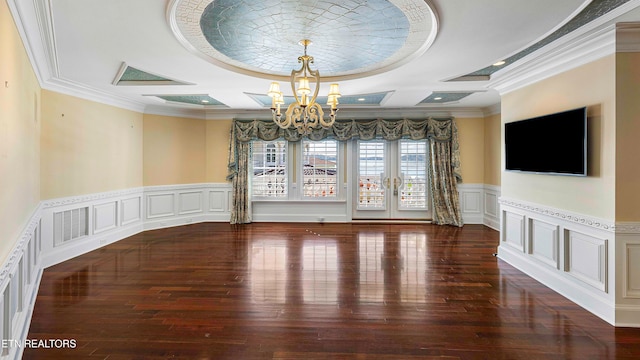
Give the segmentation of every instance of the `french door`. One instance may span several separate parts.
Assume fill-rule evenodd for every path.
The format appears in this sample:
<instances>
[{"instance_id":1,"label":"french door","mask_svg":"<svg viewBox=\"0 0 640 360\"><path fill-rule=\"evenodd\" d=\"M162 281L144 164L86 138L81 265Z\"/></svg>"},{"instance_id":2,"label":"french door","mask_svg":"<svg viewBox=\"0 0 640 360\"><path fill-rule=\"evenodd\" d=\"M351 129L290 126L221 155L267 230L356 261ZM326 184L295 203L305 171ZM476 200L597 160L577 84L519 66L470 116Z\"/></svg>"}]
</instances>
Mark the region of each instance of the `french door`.
<instances>
[{"instance_id":1,"label":"french door","mask_svg":"<svg viewBox=\"0 0 640 360\"><path fill-rule=\"evenodd\" d=\"M427 170L428 148L427 140L403 140L394 141L379 140L363 141L356 141L353 151L354 180L353 189L353 219L431 219L431 214L429 208L430 200L428 190Z\"/></svg>"}]
</instances>

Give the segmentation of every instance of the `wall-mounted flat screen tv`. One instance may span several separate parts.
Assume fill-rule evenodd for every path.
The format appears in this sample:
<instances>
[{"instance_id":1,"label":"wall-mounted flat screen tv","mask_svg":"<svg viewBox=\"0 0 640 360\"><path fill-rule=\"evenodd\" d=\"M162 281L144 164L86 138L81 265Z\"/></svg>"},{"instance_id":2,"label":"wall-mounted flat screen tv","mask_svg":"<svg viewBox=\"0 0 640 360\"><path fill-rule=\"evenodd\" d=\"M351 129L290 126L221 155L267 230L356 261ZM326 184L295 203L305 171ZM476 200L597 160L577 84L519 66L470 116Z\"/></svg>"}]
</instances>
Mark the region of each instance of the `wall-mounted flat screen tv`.
<instances>
[{"instance_id":1,"label":"wall-mounted flat screen tv","mask_svg":"<svg viewBox=\"0 0 640 360\"><path fill-rule=\"evenodd\" d=\"M585 107L528 119L512 122L505 124L505 144L506 170L531 173L565 175L582 176L587 176L587 109Z\"/></svg>"}]
</instances>

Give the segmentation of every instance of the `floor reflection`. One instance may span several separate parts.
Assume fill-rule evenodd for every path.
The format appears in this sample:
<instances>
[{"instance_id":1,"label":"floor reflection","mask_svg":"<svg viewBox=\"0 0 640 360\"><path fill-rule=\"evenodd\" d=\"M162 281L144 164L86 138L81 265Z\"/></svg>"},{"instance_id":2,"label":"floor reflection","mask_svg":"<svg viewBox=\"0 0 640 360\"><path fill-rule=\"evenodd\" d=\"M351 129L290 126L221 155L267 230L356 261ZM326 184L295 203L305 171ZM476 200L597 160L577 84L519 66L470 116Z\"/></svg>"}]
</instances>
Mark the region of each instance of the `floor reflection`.
<instances>
[{"instance_id":1,"label":"floor reflection","mask_svg":"<svg viewBox=\"0 0 640 360\"><path fill-rule=\"evenodd\" d=\"M311 234L289 239L261 237L252 241L249 252L251 291L254 301L259 302L279 303L334 304L338 302L340 289L353 289L356 300L365 303L374 303L394 301L409 302L421 302L425 301L426 245L427 234L414 232L395 234L386 234L382 232L362 232L357 235L357 251L353 252L353 247L338 247L338 239ZM341 269L350 269L351 274L343 274ZM356 284L352 281L354 274L357 278Z\"/></svg>"},{"instance_id":2,"label":"floor reflection","mask_svg":"<svg viewBox=\"0 0 640 360\"><path fill-rule=\"evenodd\" d=\"M271 240L267 239L262 239L253 242L250 248L249 261L250 280L252 297L254 301L277 303L284 303L286 298L287 278L289 275L288 269L287 244L285 240L275 239Z\"/></svg>"}]
</instances>

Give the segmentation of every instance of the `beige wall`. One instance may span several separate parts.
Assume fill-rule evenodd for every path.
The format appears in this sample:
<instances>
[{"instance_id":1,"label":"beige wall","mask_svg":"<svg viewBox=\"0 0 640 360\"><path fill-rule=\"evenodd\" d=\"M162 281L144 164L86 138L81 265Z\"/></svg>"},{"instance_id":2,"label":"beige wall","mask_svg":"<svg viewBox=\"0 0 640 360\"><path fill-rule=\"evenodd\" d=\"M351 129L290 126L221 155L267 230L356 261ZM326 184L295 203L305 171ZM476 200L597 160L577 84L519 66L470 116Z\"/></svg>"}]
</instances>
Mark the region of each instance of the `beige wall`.
<instances>
[{"instance_id":1,"label":"beige wall","mask_svg":"<svg viewBox=\"0 0 640 360\"><path fill-rule=\"evenodd\" d=\"M502 122L509 122L584 106L588 106L589 146L588 165L589 177L538 175L503 172L501 180L502 196L533 202L606 219L615 219L615 133L616 129L615 92L615 55L606 57L507 94L502 97ZM502 162L504 162L504 151L502 151ZM544 146L543 139L539 145Z\"/></svg>"},{"instance_id":2,"label":"beige wall","mask_svg":"<svg viewBox=\"0 0 640 360\"><path fill-rule=\"evenodd\" d=\"M232 120L212 120L206 122L206 182L222 183L226 181L228 163L229 143Z\"/></svg>"},{"instance_id":3,"label":"beige wall","mask_svg":"<svg viewBox=\"0 0 640 360\"><path fill-rule=\"evenodd\" d=\"M461 170L462 174L463 183L472 184L482 184L484 181L484 166L485 138L484 140L485 123L484 118L456 118L456 122L458 129L459 137Z\"/></svg>"},{"instance_id":4,"label":"beige wall","mask_svg":"<svg viewBox=\"0 0 640 360\"><path fill-rule=\"evenodd\" d=\"M616 53L616 112L617 118L616 133L616 221L640 221L640 163L638 159L640 151L640 53Z\"/></svg>"},{"instance_id":5,"label":"beige wall","mask_svg":"<svg viewBox=\"0 0 640 360\"><path fill-rule=\"evenodd\" d=\"M207 181L206 150L207 124L205 120L145 114L144 119L144 172L144 185L149 186L179 184L202 183Z\"/></svg>"},{"instance_id":6,"label":"beige wall","mask_svg":"<svg viewBox=\"0 0 640 360\"><path fill-rule=\"evenodd\" d=\"M8 8L5 1L0 1L0 262L4 260L15 244L31 215L38 205L40 200L40 140L41 122L39 110L40 98L40 88Z\"/></svg>"},{"instance_id":7,"label":"beige wall","mask_svg":"<svg viewBox=\"0 0 640 360\"><path fill-rule=\"evenodd\" d=\"M221 183L226 182L229 153L229 133L231 129L232 120L202 120L154 115L144 115L144 186L208 182ZM462 174L464 183L482 184L484 180L484 163L485 159L484 140L484 118L461 118L456 120L460 141L460 154L462 166Z\"/></svg>"},{"instance_id":8,"label":"beige wall","mask_svg":"<svg viewBox=\"0 0 640 360\"><path fill-rule=\"evenodd\" d=\"M485 117L484 138L484 184L500 186L501 182L501 151L502 147L501 134L502 123L501 122L501 115L498 114Z\"/></svg>"},{"instance_id":9,"label":"beige wall","mask_svg":"<svg viewBox=\"0 0 640 360\"><path fill-rule=\"evenodd\" d=\"M41 162L42 180L41 189L43 199L47 199L131 188L142 186L142 114L87 100L54 92L42 90L42 149Z\"/></svg>"}]
</instances>

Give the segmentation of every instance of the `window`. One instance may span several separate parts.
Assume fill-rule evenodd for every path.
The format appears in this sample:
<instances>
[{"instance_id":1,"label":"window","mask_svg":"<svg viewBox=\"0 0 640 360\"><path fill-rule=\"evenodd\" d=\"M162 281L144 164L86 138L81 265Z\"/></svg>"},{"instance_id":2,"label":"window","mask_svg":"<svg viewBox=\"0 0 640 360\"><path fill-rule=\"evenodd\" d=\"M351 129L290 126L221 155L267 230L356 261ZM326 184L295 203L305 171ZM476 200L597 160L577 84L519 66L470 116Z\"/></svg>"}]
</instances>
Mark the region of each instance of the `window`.
<instances>
[{"instance_id":1,"label":"window","mask_svg":"<svg viewBox=\"0 0 640 360\"><path fill-rule=\"evenodd\" d=\"M338 190L338 141L329 139L318 141L305 140L302 141L303 160L302 175L302 198L336 198Z\"/></svg>"},{"instance_id":2,"label":"window","mask_svg":"<svg viewBox=\"0 0 640 360\"><path fill-rule=\"evenodd\" d=\"M254 197L271 198L287 198L288 194L287 155L287 142L283 140L268 142L257 140L251 142L252 152L252 194Z\"/></svg>"},{"instance_id":3,"label":"window","mask_svg":"<svg viewBox=\"0 0 640 360\"><path fill-rule=\"evenodd\" d=\"M340 151L341 147L339 141L332 139L317 141L304 139L299 142L290 143L285 140L269 141L257 140L251 141L252 161L252 167L250 171L252 196L254 200L304 200L339 199L341 156Z\"/></svg>"}]
</instances>

